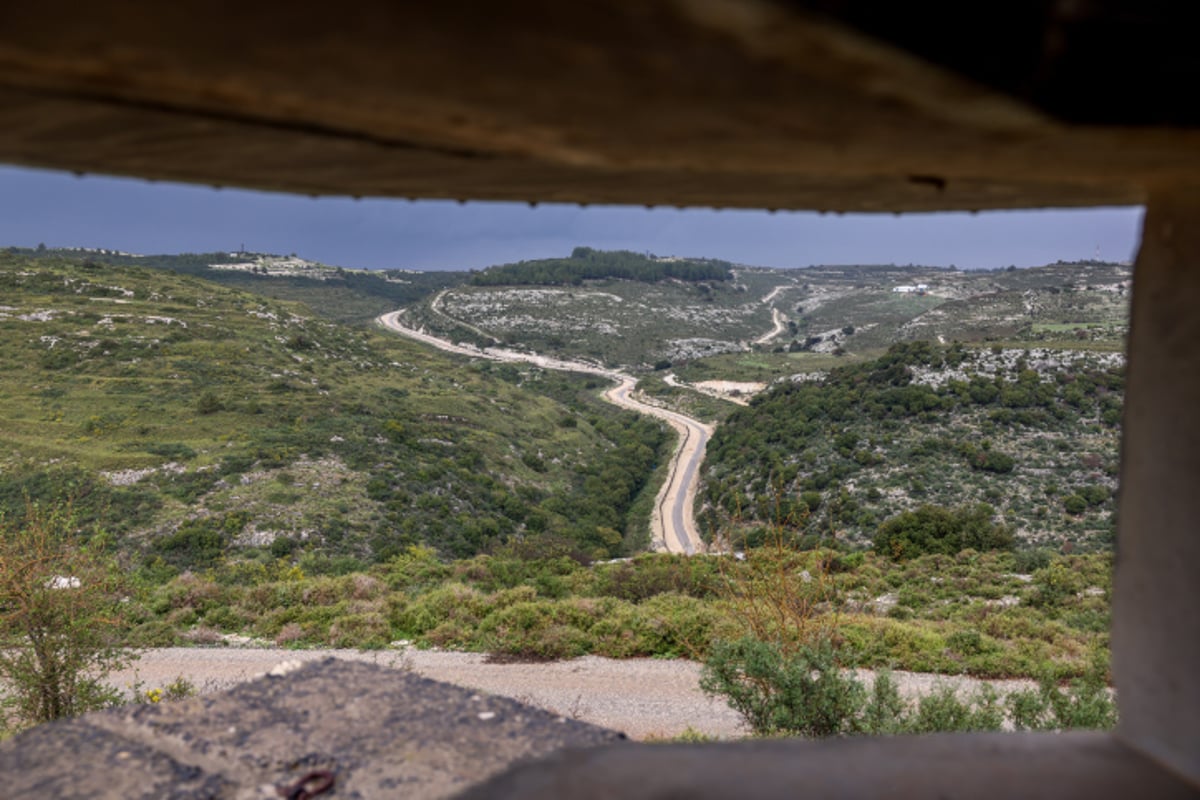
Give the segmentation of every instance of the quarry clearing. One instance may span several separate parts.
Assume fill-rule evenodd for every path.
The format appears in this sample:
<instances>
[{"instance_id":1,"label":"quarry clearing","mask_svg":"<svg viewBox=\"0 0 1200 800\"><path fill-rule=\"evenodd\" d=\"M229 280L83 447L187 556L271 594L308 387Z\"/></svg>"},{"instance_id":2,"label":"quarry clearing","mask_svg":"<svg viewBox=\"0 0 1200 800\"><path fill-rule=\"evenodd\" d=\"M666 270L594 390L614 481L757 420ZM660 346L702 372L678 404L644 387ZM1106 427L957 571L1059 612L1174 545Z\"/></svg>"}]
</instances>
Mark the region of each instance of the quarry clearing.
<instances>
[{"instance_id":1,"label":"quarry clearing","mask_svg":"<svg viewBox=\"0 0 1200 800\"><path fill-rule=\"evenodd\" d=\"M291 650L270 648L211 647L147 649L132 667L109 677L110 684L125 690L136 684L143 690L163 687L183 675L203 693L219 691L261 675L287 662L305 662L329 657L373 663L473 689L483 693L509 697L562 715L621 731L635 739L676 736L689 729L725 739L748 735L739 715L720 700L707 697L699 688L701 664L685 660L651 659L619 660L589 656L571 660L541 663L491 663L485 654L407 648L378 651L338 650ZM940 683L949 683L970 694L983 681L919 673L895 672L893 676L906 699L928 692ZM1032 686L1029 681L995 681L990 683L1002 692ZM860 678L870 680L872 672L859 670Z\"/></svg>"}]
</instances>

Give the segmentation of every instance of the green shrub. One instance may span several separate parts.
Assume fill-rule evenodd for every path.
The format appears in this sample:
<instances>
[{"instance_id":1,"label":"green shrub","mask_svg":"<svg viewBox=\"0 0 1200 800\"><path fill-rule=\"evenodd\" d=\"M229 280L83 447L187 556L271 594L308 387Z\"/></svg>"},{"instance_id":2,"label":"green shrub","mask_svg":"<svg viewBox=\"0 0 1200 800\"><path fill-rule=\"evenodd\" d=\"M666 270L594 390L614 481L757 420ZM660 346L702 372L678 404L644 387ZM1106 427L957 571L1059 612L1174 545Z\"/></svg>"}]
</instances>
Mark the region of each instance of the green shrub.
<instances>
[{"instance_id":1,"label":"green shrub","mask_svg":"<svg viewBox=\"0 0 1200 800\"><path fill-rule=\"evenodd\" d=\"M1086 581L1083 575L1069 568L1062 560L1052 562L1048 567L1033 572L1032 583L1035 588L1031 601L1035 606L1042 607L1058 605L1068 597L1072 597L1086 587Z\"/></svg>"},{"instance_id":2,"label":"green shrub","mask_svg":"<svg viewBox=\"0 0 1200 800\"><path fill-rule=\"evenodd\" d=\"M1023 548L1014 553L1015 559L1014 570L1019 573L1028 574L1048 566L1055 553L1047 548Z\"/></svg>"},{"instance_id":3,"label":"green shrub","mask_svg":"<svg viewBox=\"0 0 1200 800\"><path fill-rule=\"evenodd\" d=\"M1106 487L1098 485L1091 485L1083 487L1078 490L1078 495L1084 499L1089 506L1097 506L1103 504L1110 496L1110 492Z\"/></svg>"},{"instance_id":4,"label":"green shrub","mask_svg":"<svg viewBox=\"0 0 1200 800\"><path fill-rule=\"evenodd\" d=\"M638 644L636 655L663 657L693 657L708 650L712 632L717 622L717 614L711 606L695 598L672 594L661 594L633 607L632 628ZM593 627L593 636L598 633Z\"/></svg>"},{"instance_id":5,"label":"green shrub","mask_svg":"<svg viewBox=\"0 0 1200 800\"><path fill-rule=\"evenodd\" d=\"M915 733L986 731L999 731L1004 721L1004 713L998 694L989 686L985 685L968 701L961 700L953 686L944 685L936 688L930 693L919 698L916 711L908 722L908 730Z\"/></svg>"},{"instance_id":6,"label":"green shrub","mask_svg":"<svg viewBox=\"0 0 1200 800\"><path fill-rule=\"evenodd\" d=\"M662 594L682 594L698 598L710 598L716 595L719 584L719 566L714 559L700 559L677 555L654 554L641 556L624 563L600 565L593 568L596 594L637 602Z\"/></svg>"},{"instance_id":7,"label":"green shrub","mask_svg":"<svg viewBox=\"0 0 1200 800\"><path fill-rule=\"evenodd\" d=\"M550 601L517 603L490 614L478 628L485 640L487 650L494 655L513 659L543 661L577 657L590 652L592 641L586 631L592 620L567 604Z\"/></svg>"},{"instance_id":8,"label":"green shrub","mask_svg":"<svg viewBox=\"0 0 1200 800\"><path fill-rule=\"evenodd\" d=\"M827 642L801 647L789 658L776 644L747 637L731 642L719 642L714 645L703 668L700 685L706 694L723 696L732 708L741 713L754 732L761 735L786 734L813 737L823 737L855 732L857 715L866 702L866 691L856 679L840 672L832 646Z\"/></svg>"},{"instance_id":9,"label":"green shrub","mask_svg":"<svg viewBox=\"0 0 1200 800\"><path fill-rule=\"evenodd\" d=\"M127 635L125 639L125 645L136 648L171 647L178 645L180 641L177 625L165 620L150 620L134 627Z\"/></svg>"},{"instance_id":10,"label":"green shrub","mask_svg":"<svg viewBox=\"0 0 1200 800\"><path fill-rule=\"evenodd\" d=\"M1079 515L1088 509L1088 503L1086 499L1078 494L1073 494L1064 498L1063 505L1066 512L1073 515Z\"/></svg>"},{"instance_id":11,"label":"green shrub","mask_svg":"<svg viewBox=\"0 0 1200 800\"><path fill-rule=\"evenodd\" d=\"M1083 677L1071 682L1067 688L1060 687L1051 675L1042 676L1037 689L1012 692L1005 700L1016 730L1110 729L1115 726L1117 719L1117 705L1107 686L1107 669L1103 657L1097 654L1093 656Z\"/></svg>"},{"instance_id":12,"label":"green shrub","mask_svg":"<svg viewBox=\"0 0 1200 800\"><path fill-rule=\"evenodd\" d=\"M392 558L384 565L384 579L390 589L410 591L436 585L445 580L450 572L450 568L439 560L434 549L414 546L409 548L403 553Z\"/></svg>"},{"instance_id":13,"label":"green shrub","mask_svg":"<svg viewBox=\"0 0 1200 800\"><path fill-rule=\"evenodd\" d=\"M399 631L411 636L420 636L447 621L458 621L466 624L475 625L486 616L490 608L486 597L473 588L457 584L448 584L420 596L395 615L394 623Z\"/></svg>"},{"instance_id":14,"label":"green shrub","mask_svg":"<svg viewBox=\"0 0 1200 800\"><path fill-rule=\"evenodd\" d=\"M369 612L340 617L331 624L329 630L329 644L334 647L353 647L365 649L377 649L387 646L391 639L390 627L384 615L377 612Z\"/></svg>"},{"instance_id":15,"label":"green shrub","mask_svg":"<svg viewBox=\"0 0 1200 800\"><path fill-rule=\"evenodd\" d=\"M907 705L900 696L897 684L888 670L882 670L877 673L870 693L861 715L857 730L868 735L892 735L906 732L908 728L908 710Z\"/></svg>"},{"instance_id":16,"label":"green shrub","mask_svg":"<svg viewBox=\"0 0 1200 800\"><path fill-rule=\"evenodd\" d=\"M927 553L955 554L965 549L985 550L1011 549L1015 543L1012 532L1002 524L992 523L994 509L984 503L971 507L954 510L925 504L914 511L904 512L885 521L879 528L874 540L875 550L895 560L903 560Z\"/></svg>"},{"instance_id":17,"label":"green shrub","mask_svg":"<svg viewBox=\"0 0 1200 800\"><path fill-rule=\"evenodd\" d=\"M224 410L224 405L219 396L215 393L211 391L206 391L199 396L196 402L196 412L202 415L210 415Z\"/></svg>"},{"instance_id":18,"label":"green shrub","mask_svg":"<svg viewBox=\"0 0 1200 800\"><path fill-rule=\"evenodd\" d=\"M970 462L972 467L977 470L1003 474L1011 473L1015 466L1015 460L1009 455L993 450L981 450L973 455Z\"/></svg>"},{"instance_id":19,"label":"green shrub","mask_svg":"<svg viewBox=\"0 0 1200 800\"><path fill-rule=\"evenodd\" d=\"M185 521L175 532L159 538L153 542L152 549L168 562L176 566L186 568L199 568L213 566L224 554L227 538L225 532L212 519L199 519Z\"/></svg>"}]
</instances>

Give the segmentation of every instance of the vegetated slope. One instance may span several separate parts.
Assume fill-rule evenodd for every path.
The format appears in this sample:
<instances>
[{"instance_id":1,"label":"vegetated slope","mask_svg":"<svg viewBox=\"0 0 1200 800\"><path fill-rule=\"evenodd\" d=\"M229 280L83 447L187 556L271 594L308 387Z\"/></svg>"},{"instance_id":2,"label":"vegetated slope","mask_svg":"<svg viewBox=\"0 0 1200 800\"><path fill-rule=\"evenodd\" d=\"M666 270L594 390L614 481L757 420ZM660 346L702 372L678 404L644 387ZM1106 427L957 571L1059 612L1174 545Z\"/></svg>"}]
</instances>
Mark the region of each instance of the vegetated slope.
<instances>
[{"instance_id":1,"label":"vegetated slope","mask_svg":"<svg viewBox=\"0 0 1200 800\"><path fill-rule=\"evenodd\" d=\"M781 382L732 415L714 432L705 462L701 517L708 535L746 534L752 543L766 535L764 525L782 529L789 537L829 536L861 543L870 541L883 521L926 504L978 513L976 503L990 506L981 516L1012 531L1021 542L1101 546L1111 542L1124 376L1123 357L1117 353L1057 350L945 347L920 342L895 345L877 360L834 369L821 379Z\"/></svg>"},{"instance_id":2,"label":"vegetated slope","mask_svg":"<svg viewBox=\"0 0 1200 800\"><path fill-rule=\"evenodd\" d=\"M650 283L614 280L588 281L584 287L531 286L521 287L458 287L436 295L432 301L412 309L408 318L447 338L487 346L497 343L572 359L595 359L611 367L644 366L662 358L683 359L742 349L742 336L771 327L771 310L760 303L748 301L744 293L724 282L688 283L677 281Z\"/></svg>"},{"instance_id":3,"label":"vegetated slope","mask_svg":"<svg viewBox=\"0 0 1200 800\"><path fill-rule=\"evenodd\" d=\"M618 555L645 544L649 501L630 513L655 468L667 455L669 433L660 424L600 403L584 378L454 359L391 337L322 320L302 305L277 301L161 270L0 255L0 402L5 410L0 426L0 511L21 514L26 496L34 502L72 502L83 523L94 522L147 554L179 567L210 565L231 551L252 560L307 553L310 560L341 556L366 560L383 559L411 544L427 543L446 555L468 555L507 540L590 556Z\"/></svg>"},{"instance_id":4,"label":"vegetated slope","mask_svg":"<svg viewBox=\"0 0 1200 800\"><path fill-rule=\"evenodd\" d=\"M979 271L896 265L826 266L787 270L738 266L730 269L732 280L682 280L663 273L669 265L688 262L648 261L654 270L606 271L598 265L606 258L645 256L587 251L596 263L562 259L498 266L474 275L471 285L450 288L413 308L411 317L436 333L482 345L497 343L578 358L594 358L613 366L682 365L716 357L718 366L742 353L775 358L768 371L774 376L797 372L806 354L856 357L877 355L894 342L915 339L976 341L999 340L1106 343L1118 348L1126 325L1129 266L1104 263L1056 264L1038 268Z\"/></svg>"},{"instance_id":5,"label":"vegetated slope","mask_svg":"<svg viewBox=\"0 0 1200 800\"><path fill-rule=\"evenodd\" d=\"M140 255L105 249L41 249L8 247L7 254L31 259L82 260L87 263L159 268L193 276L274 298L307 303L318 315L341 322L366 324L382 313L420 300L436 291L463 283L469 275L464 272L426 272L407 270L360 270L327 265L298 257L255 253L214 253Z\"/></svg>"},{"instance_id":6,"label":"vegetated slope","mask_svg":"<svg viewBox=\"0 0 1200 800\"><path fill-rule=\"evenodd\" d=\"M144 646L163 646L185 641L212 643L231 633L278 644L378 648L400 639L433 646L489 652L508 659L539 660L580 656L708 658L714 643L767 629L773 642L792 643L803 633L792 615L814 614L814 623L837 630L844 664L995 677L1069 677L1085 672L1094 654L1104 654L1109 627L1110 554L1058 554L1043 550L926 555L898 562L875 553L762 549L748 551L746 560L655 554L585 567L567 558L528 559L506 547L490 556L446 562L417 547L364 572L336 577L299 575L289 568L248 570L226 565L204 575L186 574L148 590L131 605L132 640Z\"/></svg>"},{"instance_id":7,"label":"vegetated slope","mask_svg":"<svg viewBox=\"0 0 1200 800\"><path fill-rule=\"evenodd\" d=\"M873 353L901 340L989 341L998 340L1042 341L1063 339L1112 342L1120 346L1127 324L1130 267L1118 264L1085 262L1016 269L965 271L920 267L814 267L791 272L803 284L787 298L792 302L789 335L774 344L790 351Z\"/></svg>"}]
</instances>

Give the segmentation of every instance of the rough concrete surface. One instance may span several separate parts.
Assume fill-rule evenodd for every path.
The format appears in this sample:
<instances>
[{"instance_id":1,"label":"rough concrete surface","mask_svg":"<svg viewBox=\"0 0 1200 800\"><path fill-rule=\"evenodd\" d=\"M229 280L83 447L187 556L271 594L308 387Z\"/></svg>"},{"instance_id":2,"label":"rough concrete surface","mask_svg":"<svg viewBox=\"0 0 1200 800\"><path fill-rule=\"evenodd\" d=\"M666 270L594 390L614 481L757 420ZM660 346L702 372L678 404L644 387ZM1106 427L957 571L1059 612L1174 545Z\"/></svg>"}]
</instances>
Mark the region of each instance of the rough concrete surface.
<instances>
[{"instance_id":1,"label":"rough concrete surface","mask_svg":"<svg viewBox=\"0 0 1200 800\"><path fill-rule=\"evenodd\" d=\"M1134 14L1105 1L940 4L936 13L911 13L905 4L759 0L592 0L580 3L510 0L502 4L347 0L334 4L223 3L218 14L208 0L43 1L0 5L0 162L295 192L472 199L892 211L1138 203L1146 200L1146 186L1165 180L1200 179L1200 132L1190 93L1197 74L1187 4L1140 4Z\"/></svg>"},{"instance_id":2,"label":"rough concrete surface","mask_svg":"<svg viewBox=\"0 0 1200 800\"><path fill-rule=\"evenodd\" d=\"M1139 797L1150 798L1195 798L1198 791L1103 732L1032 734L951 734L818 740L758 740L710 745L631 745L562 752L534 765L521 766L465 792L462 800L526 800L619 798L623 800L735 798L887 798L893 800L1008 798L1059 800Z\"/></svg>"},{"instance_id":3,"label":"rough concrete surface","mask_svg":"<svg viewBox=\"0 0 1200 800\"><path fill-rule=\"evenodd\" d=\"M41 726L0 745L0 798L146 798L214 798L222 800L279 797L275 787L290 785L311 770L332 770L337 781L331 796L340 798L437 797L452 795L523 760L544 756L566 747L588 747L622 740L622 734L557 716L516 702L372 665L329 659L275 670L283 675L268 675L225 692L171 704L134 706Z\"/></svg>"}]
</instances>

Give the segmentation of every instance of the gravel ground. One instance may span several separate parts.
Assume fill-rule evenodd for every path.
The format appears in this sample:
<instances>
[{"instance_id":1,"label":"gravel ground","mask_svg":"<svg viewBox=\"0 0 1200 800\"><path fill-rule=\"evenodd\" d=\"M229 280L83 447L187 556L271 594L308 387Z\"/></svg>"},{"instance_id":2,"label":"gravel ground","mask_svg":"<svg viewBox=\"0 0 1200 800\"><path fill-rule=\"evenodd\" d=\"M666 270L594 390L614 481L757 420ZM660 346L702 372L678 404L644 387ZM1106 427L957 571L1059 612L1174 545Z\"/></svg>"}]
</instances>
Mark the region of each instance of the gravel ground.
<instances>
[{"instance_id":1,"label":"gravel ground","mask_svg":"<svg viewBox=\"0 0 1200 800\"><path fill-rule=\"evenodd\" d=\"M258 676L284 661L306 661L331 656L411 670L423 676L493 694L507 696L556 713L625 732L634 739L676 735L689 728L720 738L735 738L746 734L738 715L719 700L708 699L698 688L700 665L691 661L647 659L616 660L590 656L568 661L545 663L489 664L482 654L408 649L383 651L330 650L287 650L259 648L218 647L212 648L168 648L148 650L130 669L110 675L110 682L123 689L138 681L145 689L161 687L182 675L204 692L215 691ZM894 672L902 694L909 697L928 692L940 681L949 681L970 692L980 681L916 673ZM1032 685L1021 681L992 682L1000 691ZM860 677L871 679L871 672L859 671Z\"/></svg>"}]
</instances>

